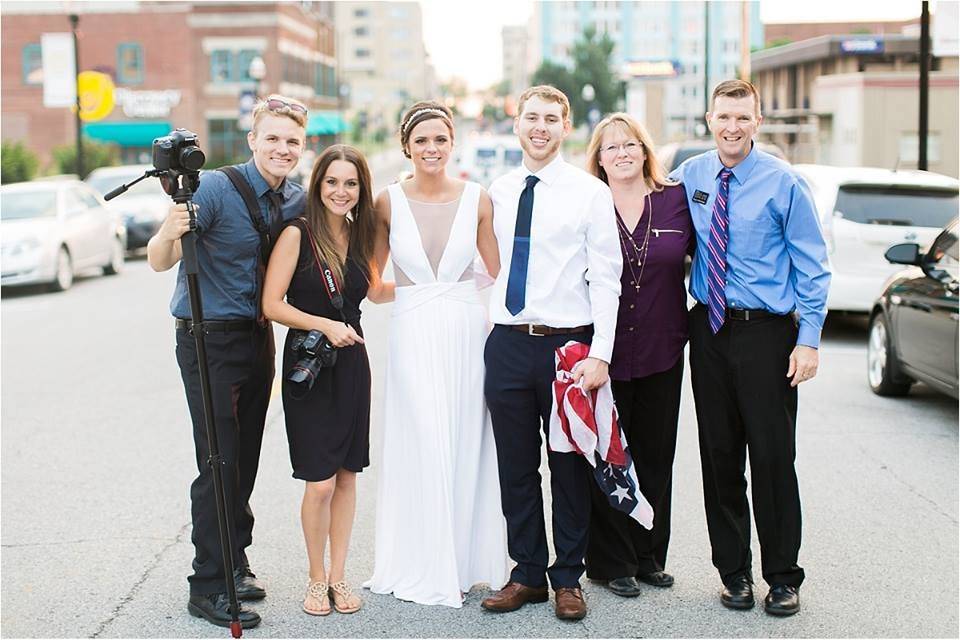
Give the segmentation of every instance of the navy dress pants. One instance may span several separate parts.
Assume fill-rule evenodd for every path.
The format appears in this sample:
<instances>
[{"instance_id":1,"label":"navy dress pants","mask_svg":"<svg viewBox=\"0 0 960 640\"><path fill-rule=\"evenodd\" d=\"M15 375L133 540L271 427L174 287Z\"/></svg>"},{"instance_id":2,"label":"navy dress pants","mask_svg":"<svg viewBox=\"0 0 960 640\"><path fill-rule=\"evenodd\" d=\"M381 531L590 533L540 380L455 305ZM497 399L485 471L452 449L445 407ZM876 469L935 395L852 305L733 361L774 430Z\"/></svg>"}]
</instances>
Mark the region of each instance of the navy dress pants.
<instances>
[{"instance_id":1,"label":"navy dress pants","mask_svg":"<svg viewBox=\"0 0 960 640\"><path fill-rule=\"evenodd\" d=\"M552 498L553 532L556 561L548 568L548 553L543 508L540 468L542 443L541 433L547 434L552 406L552 383L555 378L555 349L572 340L590 344L592 332L547 336L532 336L503 325L496 325L488 338L485 349L485 395L492 419L497 451L503 513L507 524L509 555L517 563L509 579L530 587L544 587L548 579L553 588L579 587L579 580L584 570L584 558L590 521L590 483L594 481L590 466L579 454L548 452Z\"/></svg>"}]
</instances>

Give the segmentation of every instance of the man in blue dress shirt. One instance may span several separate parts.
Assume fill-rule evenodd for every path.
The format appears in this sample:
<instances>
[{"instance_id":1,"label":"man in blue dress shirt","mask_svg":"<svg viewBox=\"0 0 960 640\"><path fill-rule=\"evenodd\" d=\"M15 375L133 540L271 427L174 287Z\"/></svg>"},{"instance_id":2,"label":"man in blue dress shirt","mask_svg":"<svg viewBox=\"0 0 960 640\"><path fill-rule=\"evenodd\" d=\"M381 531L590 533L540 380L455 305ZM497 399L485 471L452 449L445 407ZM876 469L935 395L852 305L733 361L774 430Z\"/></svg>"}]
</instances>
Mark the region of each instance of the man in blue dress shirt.
<instances>
[{"instance_id":1,"label":"man in blue dress shirt","mask_svg":"<svg viewBox=\"0 0 960 640\"><path fill-rule=\"evenodd\" d=\"M800 611L799 589L805 574L797 563L801 537L801 507L794 463L798 385L817 374L820 335L825 316L830 275L825 244L811 195L788 164L756 148L752 139L762 122L759 93L750 82L735 80L722 82L713 91L711 111L705 114L718 149L687 160L670 176L684 183L697 235L697 247L690 278L690 292L698 302L690 312L691 373L698 421L705 504L713 561L722 579L721 603L736 610L754 607L750 534L750 513L746 494L745 459L749 447L753 504L760 546L763 578L771 586L764 603L767 613L786 616Z\"/></svg>"},{"instance_id":2,"label":"man in blue dress shirt","mask_svg":"<svg viewBox=\"0 0 960 640\"><path fill-rule=\"evenodd\" d=\"M224 172L205 172L192 201L196 205L198 280L203 306L204 328L215 427L223 460L223 481L227 507L233 526L235 581L239 600L262 599L266 594L249 567L245 550L251 544L254 519L248 502L254 486L274 372L275 349L271 327L260 314L260 236L241 195ZM184 267L181 263L170 308L176 319L176 353L192 419L198 474L191 487L193 542L195 549L188 612L219 626L228 626L231 620L213 488L195 342ZM247 141L254 157L236 168L254 193L263 223L271 229L269 237L275 239L284 221L301 215L305 205L304 189L286 178L297 164L304 146L307 109L301 102L281 96L270 96L255 107L253 126ZM186 205L175 205L148 246L148 262L155 271L166 271L178 263L182 256L181 237L190 227ZM257 612L243 608L238 616L244 628L255 626L261 621Z\"/></svg>"}]
</instances>

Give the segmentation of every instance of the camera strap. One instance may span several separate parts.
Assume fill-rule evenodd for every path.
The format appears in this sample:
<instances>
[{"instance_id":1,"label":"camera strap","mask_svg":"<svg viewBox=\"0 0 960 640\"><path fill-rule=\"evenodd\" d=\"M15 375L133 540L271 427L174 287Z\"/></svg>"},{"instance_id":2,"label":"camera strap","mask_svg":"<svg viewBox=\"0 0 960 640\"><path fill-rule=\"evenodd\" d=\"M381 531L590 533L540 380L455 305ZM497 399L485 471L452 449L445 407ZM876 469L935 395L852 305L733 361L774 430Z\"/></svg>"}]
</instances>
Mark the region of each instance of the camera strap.
<instances>
[{"instance_id":1,"label":"camera strap","mask_svg":"<svg viewBox=\"0 0 960 640\"><path fill-rule=\"evenodd\" d=\"M228 177L245 204L252 224L260 237L256 292L257 321L260 326L266 326L268 323L262 311L262 291L266 268L272 248L269 225L264 221L256 194L238 166L232 165L217 169Z\"/></svg>"},{"instance_id":2,"label":"camera strap","mask_svg":"<svg viewBox=\"0 0 960 640\"><path fill-rule=\"evenodd\" d=\"M325 289L332 304L339 312L344 323L348 325L343 309L343 300L339 285L333 272L321 259L318 252L316 240L305 218L299 217L292 221L300 226L307 238L313 254L318 271L324 281Z\"/></svg>"}]
</instances>

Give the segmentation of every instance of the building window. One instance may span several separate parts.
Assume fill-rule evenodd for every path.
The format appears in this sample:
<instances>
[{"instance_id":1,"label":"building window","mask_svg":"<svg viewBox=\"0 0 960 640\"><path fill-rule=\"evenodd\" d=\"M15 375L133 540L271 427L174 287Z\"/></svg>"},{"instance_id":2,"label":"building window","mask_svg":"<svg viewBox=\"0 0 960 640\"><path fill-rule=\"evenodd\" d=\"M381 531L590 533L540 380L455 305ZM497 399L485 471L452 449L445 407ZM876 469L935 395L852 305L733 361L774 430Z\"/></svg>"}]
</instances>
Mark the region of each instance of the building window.
<instances>
[{"instance_id":1,"label":"building window","mask_svg":"<svg viewBox=\"0 0 960 640\"><path fill-rule=\"evenodd\" d=\"M210 68L211 82L218 83L230 82L232 75L232 52L227 50L216 50L211 53L210 60Z\"/></svg>"},{"instance_id":2,"label":"building window","mask_svg":"<svg viewBox=\"0 0 960 640\"><path fill-rule=\"evenodd\" d=\"M370 56L370 50L365 48L355 49L355 57L360 58L366 58Z\"/></svg>"},{"instance_id":3,"label":"building window","mask_svg":"<svg viewBox=\"0 0 960 640\"><path fill-rule=\"evenodd\" d=\"M209 147L209 156L207 165L213 167L242 162L247 159L249 153L245 133L239 129L236 119L208 119L208 130L207 143Z\"/></svg>"},{"instance_id":4,"label":"building window","mask_svg":"<svg viewBox=\"0 0 960 640\"><path fill-rule=\"evenodd\" d=\"M359 37L363 37L369 35L369 28L365 26L361 26L354 29L354 35Z\"/></svg>"},{"instance_id":5,"label":"building window","mask_svg":"<svg viewBox=\"0 0 960 640\"><path fill-rule=\"evenodd\" d=\"M253 59L259 55L259 52L255 50L242 50L236 53L236 63L235 67L240 81L253 82L253 78L250 77L249 73L250 65Z\"/></svg>"},{"instance_id":6,"label":"building window","mask_svg":"<svg viewBox=\"0 0 960 640\"><path fill-rule=\"evenodd\" d=\"M40 44L36 43L31 43L23 46L22 53L22 76L24 84L29 85L41 85L43 81L42 56L42 49Z\"/></svg>"},{"instance_id":7,"label":"building window","mask_svg":"<svg viewBox=\"0 0 960 640\"><path fill-rule=\"evenodd\" d=\"M142 45L135 43L122 43L117 46L117 79L119 84L139 84L143 82L144 78L144 59Z\"/></svg>"},{"instance_id":8,"label":"building window","mask_svg":"<svg viewBox=\"0 0 960 640\"><path fill-rule=\"evenodd\" d=\"M355 9L353 14L355 18L360 18L367 17L368 13L367 9L363 8L358 8L356 9Z\"/></svg>"}]
</instances>

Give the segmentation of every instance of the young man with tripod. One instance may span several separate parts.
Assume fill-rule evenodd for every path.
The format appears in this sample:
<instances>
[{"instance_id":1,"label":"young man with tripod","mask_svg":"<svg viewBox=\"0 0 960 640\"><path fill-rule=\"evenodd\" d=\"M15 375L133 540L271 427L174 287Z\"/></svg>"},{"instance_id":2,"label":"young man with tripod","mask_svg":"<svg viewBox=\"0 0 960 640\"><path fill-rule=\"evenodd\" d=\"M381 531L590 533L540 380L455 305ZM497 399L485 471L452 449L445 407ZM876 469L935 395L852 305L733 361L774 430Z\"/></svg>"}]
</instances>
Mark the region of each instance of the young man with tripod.
<instances>
[{"instance_id":1,"label":"young man with tripod","mask_svg":"<svg viewBox=\"0 0 960 640\"><path fill-rule=\"evenodd\" d=\"M206 172L193 198L196 219L198 275L214 422L219 445L227 521L232 524L234 579L239 600L260 600L267 594L249 567L245 551L252 541L253 516L249 503L257 472L264 426L274 372L275 349L271 325L262 316L260 305L263 268L261 252L263 237L250 218L253 213L227 174L218 171ZM176 353L192 419L198 474L191 487L194 556L188 612L219 626L230 626L231 617L204 414L198 355L194 339L185 268L181 261L170 309L176 320ZM306 107L296 100L274 95L257 105L248 143L254 157L236 169L252 190L264 225L270 229L269 237L275 240L284 221L300 216L305 206L303 188L285 178L298 164L305 140ZM155 271L166 271L182 260L181 237L191 229L187 204L173 205L160 229L148 244L148 262ZM261 620L255 611L241 610L238 617L244 628L256 626Z\"/></svg>"}]
</instances>

